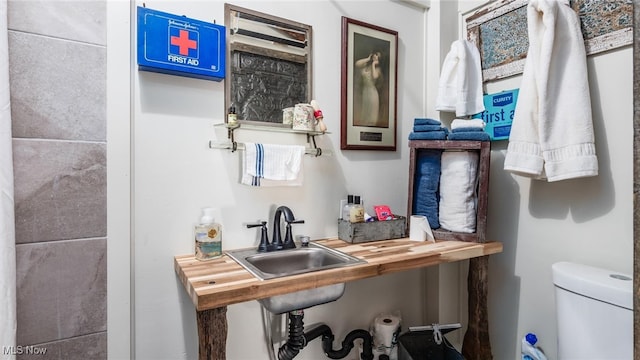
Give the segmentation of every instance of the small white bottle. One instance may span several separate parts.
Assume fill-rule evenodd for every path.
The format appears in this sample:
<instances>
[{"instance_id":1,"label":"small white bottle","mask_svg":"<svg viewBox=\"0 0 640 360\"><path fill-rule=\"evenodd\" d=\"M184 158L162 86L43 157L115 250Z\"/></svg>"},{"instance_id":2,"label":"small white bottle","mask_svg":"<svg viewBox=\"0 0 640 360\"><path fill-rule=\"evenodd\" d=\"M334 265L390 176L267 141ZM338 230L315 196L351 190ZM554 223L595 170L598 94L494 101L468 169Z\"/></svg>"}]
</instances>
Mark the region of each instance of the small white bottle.
<instances>
[{"instance_id":1,"label":"small white bottle","mask_svg":"<svg viewBox=\"0 0 640 360\"><path fill-rule=\"evenodd\" d=\"M221 225L215 222L214 217L215 208L203 208L200 223L195 226L195 258L202 261L214 259L222 256L222 242Z\"/></svg>"},{"instance_id":2,"label":"small white bottle","mask_svg":"<svg viewBox=\"0 0 640 360\"><path fill-rule=\"evenodd\" d=\"M350 209L353 205L354 199L354 195L348 195L347 198L347 202L345 206L343 207L342 212L342 220L346 221L350 221Z\"/></svg>"}]
</instances>

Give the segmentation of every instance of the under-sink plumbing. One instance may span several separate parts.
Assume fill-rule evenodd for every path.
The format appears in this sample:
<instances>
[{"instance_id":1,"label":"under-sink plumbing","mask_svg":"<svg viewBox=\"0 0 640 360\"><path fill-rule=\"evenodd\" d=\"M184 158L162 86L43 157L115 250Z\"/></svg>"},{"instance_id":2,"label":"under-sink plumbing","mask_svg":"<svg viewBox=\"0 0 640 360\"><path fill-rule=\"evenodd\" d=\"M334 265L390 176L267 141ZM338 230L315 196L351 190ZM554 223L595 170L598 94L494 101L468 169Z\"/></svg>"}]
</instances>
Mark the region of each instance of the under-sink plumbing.
<instances>
[{"instance_id":1,"label":"under-sink plumbing","mask_svg":"<svg viewBox=\"0 0 640 360\"><path fill-rule=\"evenodd\" d=\"M290 360L299 354L300 350L306 346L311 341L318 337L322 337L322 348L326 356L332 359L341 359L346 357L355 346L354 341L359 338L363 340L363 347L361 357L362 360L373 360L373 340L372 336L367 330L359 329L354 330L348 333L342 343L342 348L335 350L333 348L334 335L328 325L324 324L319 324L305 332L303 319L304 315L304 310L297 310L289 312L289 337L286 343L279 348L278 355L278 360ZM380 360L389 360L387 355L379 355Z\"/></svg>"}]
</instances>

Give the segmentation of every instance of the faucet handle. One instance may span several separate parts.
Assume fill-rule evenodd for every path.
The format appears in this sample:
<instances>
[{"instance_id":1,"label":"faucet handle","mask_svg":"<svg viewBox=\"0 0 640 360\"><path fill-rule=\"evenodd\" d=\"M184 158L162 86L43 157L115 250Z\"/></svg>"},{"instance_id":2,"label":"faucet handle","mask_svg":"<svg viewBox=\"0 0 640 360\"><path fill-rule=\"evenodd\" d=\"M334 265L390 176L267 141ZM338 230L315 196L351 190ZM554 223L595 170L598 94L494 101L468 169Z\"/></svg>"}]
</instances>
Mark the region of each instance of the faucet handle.
<instances>
[{"instance_id":1,"label":"faucet handle","mask_svg":"<svg viewBox=\"0 0 640 360\"><path fill-rule=\"evenodd\" d=\"M297 247L296 246L293 240L293 238L291 228L291 224L299 224L304 223L304 220L294 220L292 221L288 221L286 225L286 229L285 238L283 245L284 250L285 249L289 249Z\"/></svg>"},{"instance_id":2,"label":"faucet handle","mask_svg":"<svg viewBox=\"0 0 640 360\"><path fill-rule=\"evenodd\" d=\"M266 226L267 222L265 221L261 221L260 223L248 224L246 224L246 227L249 228L257 227L261 227L261 238L260 243L258 247L258 252L266 252L270 250L270 246L268 237L267 228Z\"/></svg>"},{"instance_id":3,"label":"faucet handle","mask_svg":"<svg viewBox=\"0 0 640 360\"><path fill-rule=\"evenodd\" d=\"M267 222L266 221L262 221L259 223L246 224L246 227L249 228L257 227L266 226Z\"/></svg>"}]
</instances>

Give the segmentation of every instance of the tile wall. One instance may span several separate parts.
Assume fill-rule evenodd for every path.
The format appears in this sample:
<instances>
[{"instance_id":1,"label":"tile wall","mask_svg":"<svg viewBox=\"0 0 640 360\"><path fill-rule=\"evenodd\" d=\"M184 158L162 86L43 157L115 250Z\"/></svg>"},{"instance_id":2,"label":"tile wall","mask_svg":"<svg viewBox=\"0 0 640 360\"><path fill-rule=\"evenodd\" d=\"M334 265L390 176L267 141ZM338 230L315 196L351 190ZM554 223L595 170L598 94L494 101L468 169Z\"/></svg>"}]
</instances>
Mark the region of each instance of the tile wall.
<instances>
[{"instance_id":1,"label":"tile wall","mask_svg":"<svg viewBox=\"0 0 640 360\"><path fill-rule=\"evenodd\" d=\"M19 355L18 359L106 359L107 290L106 175L106 0L67 1L31 0L8 0L10 78L15 184L17 279L18 345L32 345L46 350L45 355Z\"/></svg>"}]
</instances>

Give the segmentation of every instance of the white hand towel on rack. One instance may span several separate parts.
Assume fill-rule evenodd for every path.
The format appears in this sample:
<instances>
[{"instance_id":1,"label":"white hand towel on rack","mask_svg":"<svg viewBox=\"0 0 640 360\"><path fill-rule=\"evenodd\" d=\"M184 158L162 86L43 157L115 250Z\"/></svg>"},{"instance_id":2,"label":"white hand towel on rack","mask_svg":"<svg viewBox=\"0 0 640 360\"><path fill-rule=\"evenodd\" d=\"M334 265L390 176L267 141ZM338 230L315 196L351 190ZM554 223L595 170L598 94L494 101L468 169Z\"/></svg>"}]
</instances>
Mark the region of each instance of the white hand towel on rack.
<instances>
[{"instance_id":1,"label":"white hand towel on rack","mask_svg":"<svg viewBox=\"0 0 640 360\"><path fill-rule=\"evenodd\" d=\"M530 0L527 6L529 45L504 164L504 170L536 179L545 179L550 182L598 175L598 162L596 151L586 52L579 17L571 7L568 0Z\"/></svg>"},{"instance_id":2,"label":"white hand towel on rack","mask_svg":"<svg viewBox=\"0 0 640 360\"><path fill-rule=\"evenodd\" d=\"M243 164L242 184L257 186L300 186L302 183L302 159L305 152L305 146L287 145L261 144L256 143L245 143L245 154Z\"/></svg>"},{"instance_id":3,"label":"white hand towel on rack","mask_svg":"<svg viewBox=\"0 0 640 360\"><path fill-rule=\"evenodd\" d=\"M442 66L442 70L439 82L439 86L436 101L436 110L440 111L455 112L457 116L464 116L477 114L485 110L483 101L482 74L480 55L476 45L465 39L454 41L451 45L450 51L446 56Z\"/></svg>"}]
</instances>

